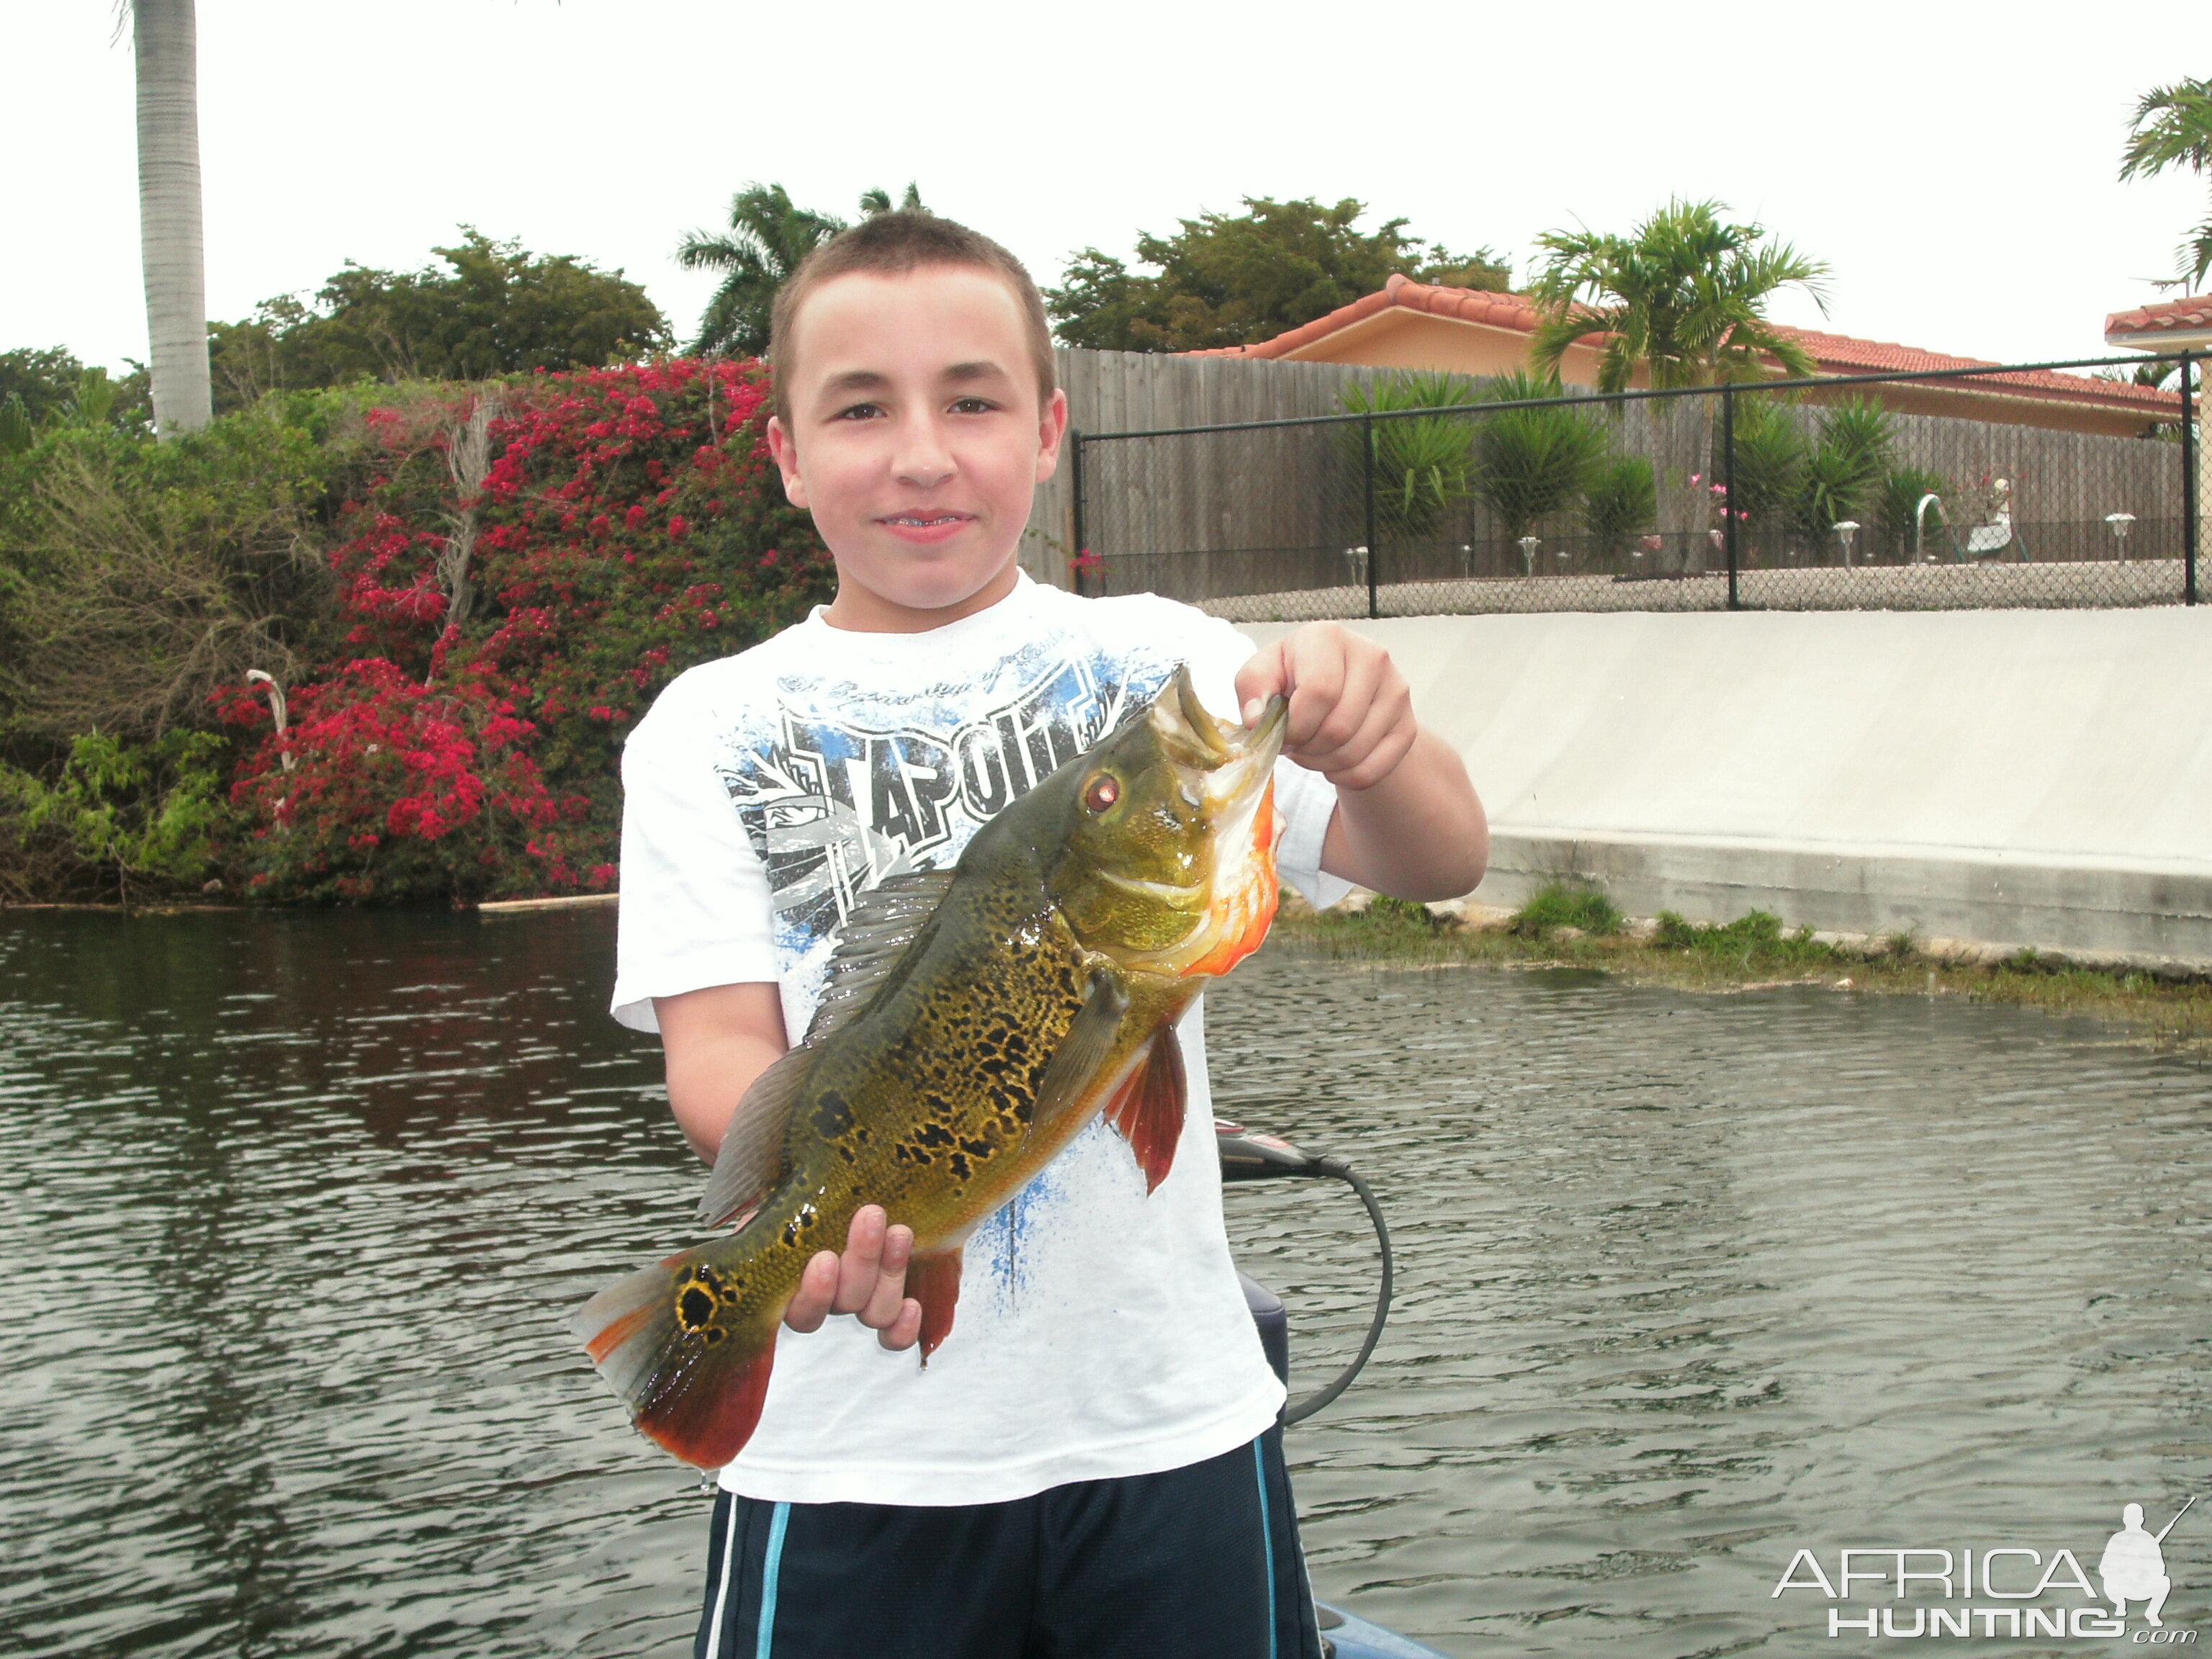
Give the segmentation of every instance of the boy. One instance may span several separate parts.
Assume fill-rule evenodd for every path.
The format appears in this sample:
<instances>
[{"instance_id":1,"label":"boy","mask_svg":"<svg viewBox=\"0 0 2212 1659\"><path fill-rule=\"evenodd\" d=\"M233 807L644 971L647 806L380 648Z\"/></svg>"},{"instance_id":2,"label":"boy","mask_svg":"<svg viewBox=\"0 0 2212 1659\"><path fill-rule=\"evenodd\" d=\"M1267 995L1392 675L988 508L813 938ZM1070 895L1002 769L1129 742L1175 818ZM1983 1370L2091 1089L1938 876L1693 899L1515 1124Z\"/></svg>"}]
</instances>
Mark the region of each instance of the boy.
<instances>
[{"instance_id":1,"label":"boy","mask_svg":"<svg viewBox=\"0 0 2212 1659\"><path fill-rule=\"evenodd\" d=\"M1144 702L1187 660L1206 699L1224 714L1289 693L1288 739L1277 783L1284 877L1327 904L1352 880L1413 898L1465 892L1480 877L1486 844L1480 806L1450 750L1416 726L1401 679L1373 643L1322 624L1256 654L1225 624L1150 595L1090 601L1030 582L1015 563L1035 483L1052 474L1066 420L1037 289L1010 253L948 220L888 212L829 242L783 288L772 325L775 409L767 435L790 501L811 511L838 568L834 602L753 651L690 671L667 688L628 743L617 1018L664 1036L672 1109L692 1144L710 1161L746 1088L804 1030L840 925L858 896L899 869L949 867L977 824ZM913 1356L921 1310L902 1292L911 1236L871 1206L854 1218L843 1255L820 1253L790 1310L759 1427L720 1480L697 1655L833 1659L1193 1654L1239 1659L1319 1654L1274 1419L1284 1396L1258 1346L1225 1250L1199 1018L1184 1021L1189 1111L1171 1173L1152 1194L1111 1127L1095 1123L968 1243L957 1331L922 1371Z\"/></svg>"}]
</instances>

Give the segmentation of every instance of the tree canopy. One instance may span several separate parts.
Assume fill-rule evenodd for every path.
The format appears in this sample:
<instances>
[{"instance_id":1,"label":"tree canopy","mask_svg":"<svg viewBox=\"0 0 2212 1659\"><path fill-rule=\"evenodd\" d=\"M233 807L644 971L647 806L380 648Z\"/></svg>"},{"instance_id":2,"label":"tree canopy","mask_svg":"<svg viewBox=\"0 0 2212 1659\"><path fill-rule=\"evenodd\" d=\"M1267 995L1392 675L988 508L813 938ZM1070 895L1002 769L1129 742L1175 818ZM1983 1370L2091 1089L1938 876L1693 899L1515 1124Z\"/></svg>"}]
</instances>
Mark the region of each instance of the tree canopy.
<instances>
[{"instance_id":1,"label":"tree canopy","mask_svg":"<svg viewBox=\"0 0 2212 1659\"><path fill-rule=\"evenodd\" d=\"M1243 198L1243 214L1209 213L1180 222L1181 230L1164 237L1140 232L1136 243L1136 261L1158 271L1148 275L1092 246L1073 258L1059 286L1044 291L1059 337L1071 345L1110 349L1174 351L1256 343L1304 324L1382 287L1393 273L1403 272L1424 282L1500 292L1510 287L1510 264L1486 246L1465 255L1407 232L1407 219L1390 219L1369 234L1355 228L1367 205L1350 198L1328 206L1311 198L1280 202L1265 197Z\"/></svg>"},{"instance_id":2,"label":"tree canopy","mask_svg":"<svg viewBox=\"0 0 2212 1659\"><path fill-rule=\"evenodd\" d=\"M665 320L640 285L571 255L532 255L515 241L497 241L465 225L460 244L432 250L445 264L400 273L348 263L307 301L291 295L264 301L250 319L210 326L218 408L237 408L270 390L416 378L463 380L524 372L599 368L665 349L671 342Z\"/></svg>"},{"instance_id":3,"label":"tree canopy","mask_svg":"<svg viewBox=\"0 0 2212 1659\"><path fill-rule=\"evenodd\" d=\"M708 302L690 351L758 356L767 352L775 296L782 284L813 250L848 227L848 221L833 214L796 206L782 185L754 183L732 196L726 232L688 232L678 246L676 262L684 269L723 271L724 279ZM892 210L927 213L913 182L897 204L881 187L862 192L859 204L864 216Z\"/></svg>"},{"instance_id":4,"label":"tree canopy","mask_svg":"<svg viewBox=\"0 0 2212 1659\"><path fill-rule=\"evenodd\" d=\"M2157 88L2142 96L2135 112L2119 176L2122 180L2156 175L2168 167L2183 167L2212 177L2212 79L2181 81L2171 86ZM2177 285L2191 289L2212 273L2212 214L2185 237L2177 252Z\"/></svg>"},{"instance_id":5,"label":"tree canopy","mask_svg":"<svg viewBox=\"0 0 2212 1659\"><path fill-rule=\"evenodd\" d=\"M1803 256L1787 242L1769 242L1761 226L1724 222L1723 204L1675 199L1637 224L1626 236L1581 230L1550 232L1537 239L1547 257L1532 291L1543 313L1531 344L1531 362L1539 371L1556 374L1567 347L1593 332L1605 335L1598 379L1602 391L1623 390L1640 364L1655 388L1668 388L1761 378L1770 358L1794 376L1811 375L1815 363L1803 346L1765 321L1765 308L1773 295L1786 286L1801 286L1823 303L1826 264Z\"/></svg>"}]
</instances>

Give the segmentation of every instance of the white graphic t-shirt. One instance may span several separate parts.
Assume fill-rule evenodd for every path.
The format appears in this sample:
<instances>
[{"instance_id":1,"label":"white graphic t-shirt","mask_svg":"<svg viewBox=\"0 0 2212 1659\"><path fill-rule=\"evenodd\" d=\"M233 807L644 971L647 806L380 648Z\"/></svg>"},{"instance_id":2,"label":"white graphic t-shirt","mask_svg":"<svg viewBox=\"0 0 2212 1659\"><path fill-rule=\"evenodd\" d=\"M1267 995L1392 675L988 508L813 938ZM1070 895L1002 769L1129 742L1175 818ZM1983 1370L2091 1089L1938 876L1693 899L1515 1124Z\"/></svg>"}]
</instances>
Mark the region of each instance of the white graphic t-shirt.
<instances>
[{"instance_id":1,"label":"white graphic t-shirt","mask_svg":"<svg viewBox=\"0 0 2212 1659\"><path fill-rule=\"evenodd\" d=\"M725 983L776 981L792 1040L804 1034L842 921L858 896L894 872L950 867L981 823L1148 701L1184 661L1209 708L1234 720L1233 677L1252 647L1224 623L1155 596L1084 599L1024 580L998 605L925 635L855 634L812 617L748 652L689 671L665 690L627 743L616 1018L637 1030L656 1030L651 999ZM1073 1480L1151 1474L1220 1455L1267 1427L1284 1395L1263 1355L1229 1260L1199 1006L1182 1024L1189 1103L1172 1171L1152 1194L1125 1142L1097 1121L967 1242L955 1327L924 1370L851 1318L833 1318L811 1335L781 1330L761 1424L720 1483L759 1500L942 1505L1007 1501ZM1322 906L1346 890L1318 868L1335 792L1326 781L1284 760L1276 774L1281 875Z\"/></svg>"}]
</instances>

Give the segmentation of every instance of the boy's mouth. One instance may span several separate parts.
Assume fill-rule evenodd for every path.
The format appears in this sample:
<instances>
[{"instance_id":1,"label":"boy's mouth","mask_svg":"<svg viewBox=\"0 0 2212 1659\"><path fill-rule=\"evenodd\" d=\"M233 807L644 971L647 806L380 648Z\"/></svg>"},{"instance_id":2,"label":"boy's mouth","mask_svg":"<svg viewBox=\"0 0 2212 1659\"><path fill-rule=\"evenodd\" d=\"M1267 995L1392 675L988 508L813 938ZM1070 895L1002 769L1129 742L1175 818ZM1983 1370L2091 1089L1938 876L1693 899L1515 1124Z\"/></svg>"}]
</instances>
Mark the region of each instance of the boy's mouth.
<instances>
[{"instance_id":1,"label":"boy's mouth","mask_svg":"<svg viewBox=\"0 0 2212 1659\"><path fill-rule=\"evenodd\" d=\"M944 539L974 520L975 514L941 510L925 510L882 515L876 520L904 540L926 543Z\"/></svg>"}]
</instances>

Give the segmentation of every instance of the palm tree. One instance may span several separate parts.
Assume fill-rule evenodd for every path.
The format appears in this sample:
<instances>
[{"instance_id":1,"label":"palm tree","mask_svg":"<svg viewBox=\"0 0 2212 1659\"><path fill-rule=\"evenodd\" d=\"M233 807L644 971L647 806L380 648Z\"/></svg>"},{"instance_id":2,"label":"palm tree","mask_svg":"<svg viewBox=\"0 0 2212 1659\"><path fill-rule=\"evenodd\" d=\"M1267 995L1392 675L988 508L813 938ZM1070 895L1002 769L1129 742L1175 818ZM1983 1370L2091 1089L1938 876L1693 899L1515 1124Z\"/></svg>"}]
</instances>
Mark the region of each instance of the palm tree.
<instances>
[{"instance_id":1,"label":"palm tree","mask_svg":"<svg viewBox=\"0 0 2212 1659\"><path fill-rule=\"evenodd\" d=\"M1765 307L1784 287L1802 287L1825 311L1826 264L1805 257L1786 242L1768 242L1760 226L1723 222L1724 204L1673 199L1624 236L1582 231L1547 233L1537 240L1547 255L1531 290L1541 314L1530 348L1534 368L1556 375L1568 347L1590 335L1602 336L1597 383L1604 392L1626 390L1639 367L1655 390L1761 380L1773 363L1792 377L1810 377L1816 362L1801 342L1765 320ZM1703 568L1712 431L1711 399L1652 405L1655 436L1666 456L1664 528L1675 537L1682 569Z\"/></svg>"},{"instance_id":2,"label":"palm tree","mask_svg":"<svg viewBox=\"0 0 2212 1659\"><path fill-rule=\"evenodd\" d=\"M127 0L134 25L143 259L152 364L152 398L157 433L164 438L205 426L212 416L206 317L200 167L197 125L195 0Z\"/></svg>"},{"instance_id":3,"label":"palm tree","mask_svg":"<svg viewBox=\"0 0 2212 1659\"><path fill-rule=\"evenodd\" d=\"M2154 88L2138 102L2118 177L2124 181L2140 176L2153 176L2170 167L2185 167L2203 174L2212 174L2212 80L2185 80L2171 86ZM2175 284L2190 292L2212 271L2212 216L2203 223L2178 248L2178 281Z\"/></svg>"},{"instance_id":4,"label":"palm tree","mask_svg":"<svg viewBox=\"0 0 2212 1659\"><path fill-rule=\"evenodd\" d=\"M721 270L726 275L707 306L691 352L760 356L767 350L775 295L805 257L848 225L837 216L796 207L783 185L754 183L732 198L727 233L691 232L684 236L675 256L682 269ZM877 188L862 193L860 206L865 216L892 210L889 192ZM908 184L900 210L926 212L915 184Z\"/></svg>"},{"instance_id":5,"label":"palm tree","mask_svg":"<svg viewBox=\"0 0 2212 1659\"><path fill-rule=\"evenodd\" d=\"M1723 204L1671 201L1625 237L1581 231L1547 233L1537 240L1549 255L1531 290L1542 314L1531 346L1532 367L1556 375L1568 346L1591 333L1604 335L1598 378L1601 391L1623 391L1641 365L1652 387L1664 389L1762 378L1769 358L1794 377L1810 377L1815 363L1805 347L1765 320L1764 307L1784 286L1802 286L1825 310L1826 264L1807 258L1785 242L1762 246L1761 227L1722 223Z\"/></svg>"}]
</instances>

